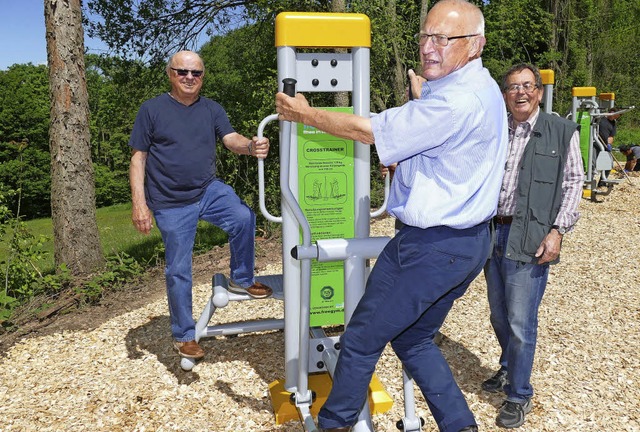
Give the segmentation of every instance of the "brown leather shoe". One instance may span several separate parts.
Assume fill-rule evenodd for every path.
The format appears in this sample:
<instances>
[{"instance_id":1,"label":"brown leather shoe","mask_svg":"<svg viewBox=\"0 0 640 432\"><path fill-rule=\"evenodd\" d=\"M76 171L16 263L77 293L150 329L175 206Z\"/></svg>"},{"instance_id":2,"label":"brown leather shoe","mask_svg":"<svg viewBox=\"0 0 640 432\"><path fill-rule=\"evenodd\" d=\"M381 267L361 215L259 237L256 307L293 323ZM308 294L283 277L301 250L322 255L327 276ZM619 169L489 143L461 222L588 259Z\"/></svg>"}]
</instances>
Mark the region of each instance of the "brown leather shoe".
<instances>
[{"instance_id":1,"label":"brown leather shoe","mask_svg":"<svg viewBox=\"0 0 640 432\"><path fill-rule=\"evenodd\" d=\"M321 429L322 432L350 432L352 429L351 425L347 427L343 427L326 429Z\"/></svg>"},{"instance_id":2,"label":"brown leather shoe","mask_svg":"<svg viewBox=\"0 0 640 432\"><path fill-rule=\"evenodd\" d=\"M261 283L256 281L254 284L247 288L243 288L237 285L232 281L229 282L228 290L233 293L237 294L248 295L252 297L257 299L266 298L272 295L273 292L271 288Z\"/></svg>"},{"instance_id":3,"label":"brown leather shoe","mask_svg":"<svg viewBox=\"0 0 640 432\"><path fill-rule=\"evenodd\" d=\"M180 342L174 341L174 346L178 351L181 357L196 359L200 359L204 357L204 351L198 344L195 340L185 342Z\"/></svg>"}]
</instances>

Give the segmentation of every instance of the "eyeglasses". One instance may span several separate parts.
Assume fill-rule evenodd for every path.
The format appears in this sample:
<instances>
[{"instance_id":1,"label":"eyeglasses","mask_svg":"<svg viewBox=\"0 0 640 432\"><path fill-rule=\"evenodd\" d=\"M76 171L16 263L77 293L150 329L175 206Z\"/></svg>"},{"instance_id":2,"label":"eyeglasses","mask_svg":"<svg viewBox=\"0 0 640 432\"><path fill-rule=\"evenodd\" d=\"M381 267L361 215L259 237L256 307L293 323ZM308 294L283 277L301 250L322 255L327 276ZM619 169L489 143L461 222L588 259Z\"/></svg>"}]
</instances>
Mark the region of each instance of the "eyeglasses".
<instances>
[{"instance_id":1,"label":"eyeglasses","mask_svg":"<svg viewBox=\"0 0 640 432\"><path fill-rule=\"evenodd\" d=\"M455 36L448 36L441 34L437 34L417 33L415 36L416 39L421 46L426 44L427 40L431 39L434 44L440 46L447 46L450 40L472 37L480 35L478 34L474 34Z\"/></svg>"},{"instance_id":2,"label":"eyeglasses","mask_svg":"<svg viewBox=\"0 0 640 432\"><path fill-rule=\"evenodd\" d=\"M508 93L519 93L517 92L523 91L528 94L531 93L538 88L536 84L530 82L526 82L522 84L514 84L508 85L506 89Z\"/></svg>"},{"instance_id":3,"label":"eyeglasses","mask_svg":"<svg viewBox=\"0 0 640 432\"><path fill-rule=\"evenodd\" d=\"M204 71L202 70L179 69L171 67L170 69L176 72L178 76L186 76L190 73L194 78L198 78L201 77Z\"/></svg>"}]
</instances>

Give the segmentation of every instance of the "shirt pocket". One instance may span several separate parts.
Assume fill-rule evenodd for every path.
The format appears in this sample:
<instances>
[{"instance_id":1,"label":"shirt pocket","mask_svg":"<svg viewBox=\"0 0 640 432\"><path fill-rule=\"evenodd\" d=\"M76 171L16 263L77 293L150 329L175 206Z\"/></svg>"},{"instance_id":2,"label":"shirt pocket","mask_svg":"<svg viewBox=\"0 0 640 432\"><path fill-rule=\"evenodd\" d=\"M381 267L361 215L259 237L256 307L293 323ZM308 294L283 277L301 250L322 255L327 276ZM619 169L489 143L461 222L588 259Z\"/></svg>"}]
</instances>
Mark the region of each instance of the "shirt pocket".
<instances>
[{"instance_id":1,"label":"shirt pocket","mask_svg":"<svg viewBox=\"0 0 640 432\"><path fill-rule=\"evenodd\" d=\"M535 153L535 160L533 166L533 178L534 182L551 184L555 183L558 177L558 169L560 162L560 156L557 148L536 148Z\"/></svg>"}]
</instances>

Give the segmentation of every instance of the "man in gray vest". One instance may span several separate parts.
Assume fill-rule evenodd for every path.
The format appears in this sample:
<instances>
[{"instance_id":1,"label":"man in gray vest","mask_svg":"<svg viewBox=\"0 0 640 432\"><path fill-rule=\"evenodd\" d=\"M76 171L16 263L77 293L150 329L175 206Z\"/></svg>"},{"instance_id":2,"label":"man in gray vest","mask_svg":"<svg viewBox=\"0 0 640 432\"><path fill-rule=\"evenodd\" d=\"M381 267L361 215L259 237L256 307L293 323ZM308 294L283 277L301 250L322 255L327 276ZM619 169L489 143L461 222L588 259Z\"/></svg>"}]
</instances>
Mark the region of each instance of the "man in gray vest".
<instances>
[{"instance_id":1,"label":"man in gray vest","mask_svg":"<svg viewBox=\"0 0 640 432\"><path fill-rule=\"evenodd\" d=\"M484 270L487 283L491 322L501 347L500 368L496 374L481 385L488 392L505 392L506 398L499 412L496 422L500 427L517 428L524 423L525 414L531 411L533 391L530 380L537 338L538 310L545 290L550 264L558 263L563 235L572 229L579 217L577 209L581 196L584 177L579 144L579 127L576 123L543 112L538 108L543 94L542 80L538 69L530 64L518 64L506 73L502 83L502 90L509 114L509 148L495 222L495 245Z\"/></svg>"}]
</instances>

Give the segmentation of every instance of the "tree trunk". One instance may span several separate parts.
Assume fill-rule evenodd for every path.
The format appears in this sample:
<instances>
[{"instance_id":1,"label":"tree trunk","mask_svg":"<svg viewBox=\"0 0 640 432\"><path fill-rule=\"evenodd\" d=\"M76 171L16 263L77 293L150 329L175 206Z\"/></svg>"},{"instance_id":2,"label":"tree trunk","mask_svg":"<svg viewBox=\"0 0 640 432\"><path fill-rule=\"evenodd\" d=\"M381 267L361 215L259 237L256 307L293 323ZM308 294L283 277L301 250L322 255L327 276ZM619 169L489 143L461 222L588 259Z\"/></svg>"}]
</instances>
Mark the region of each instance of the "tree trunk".
<instances>
[{"instance_id":1,"label":"tree trunk","mask_svg":"<svg viewBox=\"0 0 640 432\"><path fill-rule=\"evenodd\" d=\"M88 95L85 75L84 54L84 39L82 23L81 0L44 0L47 51L49 72L50 104L51 200L54 238L54 257L56 266L64 263L73 274L87 274L101 267L104 262L96 219L94 175L91 160Z\"/></svg>"},{"instance_id":2,"label":"tree trunk","mask_svg":"<svg viewBox=\"0 0 640 432\"><path fill-rule=\"evenodd\" d=\"M394 68L394 76L393 85L394 99L397 101L405 101L407 98L407 90L408 82L406 74L405 60L399 50L397 38L394 37L390 38ZM387 3L387 16L391 23L390 27L392 36L398 34L397 26L398 27L397 5L395 0L389 0Z\"/></svg>"},{"instance_id":3,"label":"tree trunk","mask_svg":"<svg viewBox=\"0 0 640 432\"><path fill-rule=\"evenodd\" d=\"M422 25L423 25L427 15L429 8L429 0L422 0L421 3L420 24L420 30L422 30Z\"/></svg>"},{"instance_id":4,"label":"tree trunk","mask_svg":"<svg viewBox=\"0 0 640 432\"><path fill-rule=\"evenodd\" d=\"M349 106L349 97L348 92L335 92L334 95L334 105L337 107L344 107ZM331 3L332 13L342 13L346 12L345 0L333 0ZM346 53L348 49L340 48L333 50L337 53Z\"/></svg>"}]
</instances>

